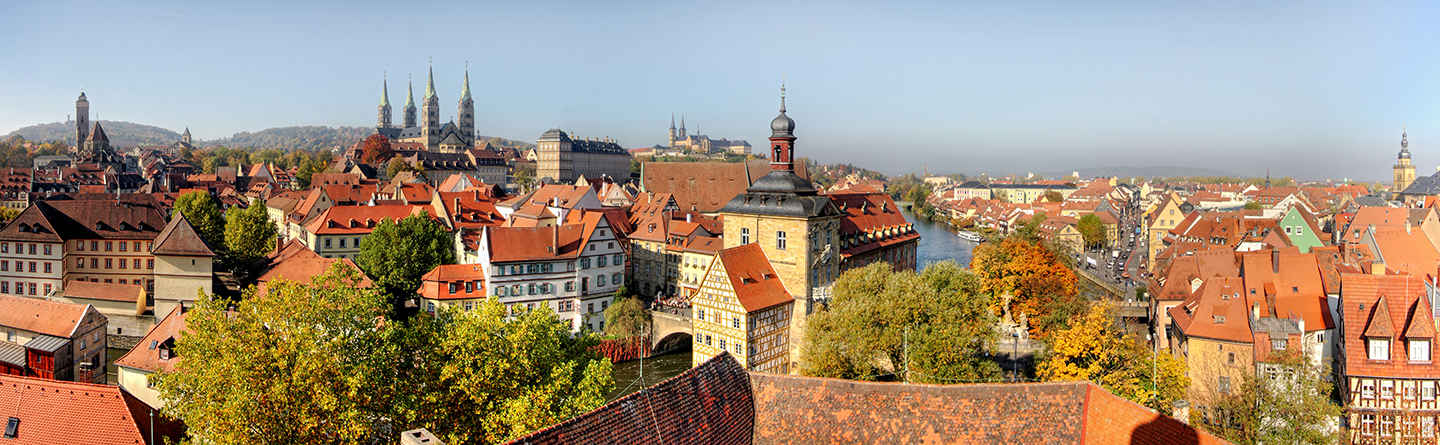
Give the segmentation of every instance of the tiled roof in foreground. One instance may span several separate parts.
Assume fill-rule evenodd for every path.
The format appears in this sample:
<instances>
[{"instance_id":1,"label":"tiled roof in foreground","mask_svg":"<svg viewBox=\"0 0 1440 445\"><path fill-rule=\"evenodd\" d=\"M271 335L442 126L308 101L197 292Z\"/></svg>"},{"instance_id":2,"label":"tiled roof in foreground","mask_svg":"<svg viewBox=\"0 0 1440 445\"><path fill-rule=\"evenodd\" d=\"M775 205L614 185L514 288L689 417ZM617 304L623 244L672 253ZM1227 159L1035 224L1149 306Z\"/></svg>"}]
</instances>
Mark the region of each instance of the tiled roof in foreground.
<instances>
[{"instance_id":1,"label":"tiled roof in foreground","mask_svg":"<svg viewBox=\"0 0 1440 445\"><path fill-rule=\"evenodd\" d=\"M617 400L588 413L514 440L512 444L600 443L728 444L1013 443L1082 444L1222 444L1223 440L1112 394L1089 382L1011 384L923 385L869 382L746 372L730 354L722 354L676 377Z\"/></svg>"}]
</instances>

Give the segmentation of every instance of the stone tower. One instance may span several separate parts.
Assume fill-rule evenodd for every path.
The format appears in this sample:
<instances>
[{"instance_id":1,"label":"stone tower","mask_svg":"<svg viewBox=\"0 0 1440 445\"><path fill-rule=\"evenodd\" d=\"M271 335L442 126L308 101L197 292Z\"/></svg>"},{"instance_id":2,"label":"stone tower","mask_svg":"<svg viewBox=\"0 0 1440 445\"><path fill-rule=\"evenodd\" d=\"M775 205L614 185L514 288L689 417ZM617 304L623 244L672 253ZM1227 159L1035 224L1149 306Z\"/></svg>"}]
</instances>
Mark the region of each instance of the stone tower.
<instances>
[{"instance_id":1,"label":"stone tower","mask_svg":"<svg viewBox=\"0 0 1440 445\"><path fill-rule=\"evenodd\" d=\"M404 109L404 128L412 128L416 127L417 116L417 112L415 104L413 100L413 81L407 84L407 97Z\"/></svg>"},{"instance_id":2,"label":"stone tower","mask_svg":"<svg viewBox=\"0 0 1440 445\"><path fill-rule=\"evenodd\" d=\"M186 145L192 144L192 137L190 132L187 126L181 136L181 142Z\"/></svg>"},{"instance_id":3,"label":"stone tower","mask_svg":"<svg viewBox=\"0 0 1440 445\"><path fill-rule=\"evenodd\" d=\"M388 99L388 81L383 79L382 80L382 99L378 108L378 117L377 128L391 128L391 123L392 109Z\"/></svg>"},{"instance_id":4,"label":"stone tower","mask_svg":"<svg viewBox=\"0 0 1440 445\"><path fill-rule=\"evenodd\" d=\"M468 66L465 73L463 88L459 102L459 109L457 114L459 118L458 127L461 135L462 141L467 147L473 147L475 136L474 111L474 103L471 96L471 92L468 77Z\"/></svg>"},{"instance_id":5,"label":"stone tower","mask_svg":"<svg viewBox=\"0 0 1440 445\"><path fill-rule=\"evenodd\" d=\"M441 124L439 120L439 109L438 98L436 94L433 79L433 67L430 69L425 94L422 100L422 120L421 125L426 147L430 149L436 148L439 138L439 132L441 128Z\"/></svg>"},{"instance_id":6,"label":"stone tower","mask_svg":"<svg viewBox=\"0 0 1440 445\"><path fill-rule=\"evenodd\" d=\"M674 149L677 139L675 122L673 112L672 114L672 122L669 128L668 132L669 148Z\"/></svg>"},{"instance_id":7,"label":"stone tower","mask_svg":"<svg viewBox=\"0 0 1440 445\"><path fill-rule=\"evenodd\" d=\"M1402 150L1399 152L1397 164L1393 166L1393 175L1392 193L1399 193L1404 191L1415 179L1415 168L1411 163L1411 154L1408 150L1408 136L1402 127L1402 139L1401 144Z\"/></svg>"},{"instance_id":8,"label":"stone tower","mask_svg":"<svg viewBox=\"0 0 1440 445\"><path fill-rule=\"evenodd\" d=\"M89 108L89 103L86 96L82 91L76 103L76 114L75 119L76 129L75 147L78 149L84 145L88 137L90 131Z\"/></svg>"},{"instance_id":9,"label":"stone tower","mask_svg":"<svg viewBox=\"0 0 1440 445\"><path fill-rule=\"evenodd\" d=\"M797 299L790 327L790 345L800 345L807 316L830 300L832 283L838 278L841 257L839 232L841 213L830 198L820 194L810 181L796 174L793 161L795 122L785 114L783 87L780 114L771 123L772 135L770 139L773 155L770 172L757 180L743 193L736 196L720 210L724 223L724 242L726 248L757 242L767 256L786 289ZM798 370L800 347L791 347L791 370Z\"/></svg>"}]
</instances>

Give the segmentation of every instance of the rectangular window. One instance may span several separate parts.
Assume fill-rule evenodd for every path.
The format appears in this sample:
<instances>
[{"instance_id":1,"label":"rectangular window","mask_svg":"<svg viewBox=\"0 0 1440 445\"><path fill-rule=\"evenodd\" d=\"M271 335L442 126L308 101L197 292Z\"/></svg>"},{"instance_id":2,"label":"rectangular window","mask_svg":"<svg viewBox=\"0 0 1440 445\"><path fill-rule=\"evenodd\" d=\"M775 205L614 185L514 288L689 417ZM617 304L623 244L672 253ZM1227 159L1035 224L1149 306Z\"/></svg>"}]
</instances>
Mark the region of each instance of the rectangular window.
<instances>
[{"instance_id":1,"label":"rectangular window","mask_svg":"<svg viewBox=\"0 0 1440 445\"><path fill-rule=\"evenodd\" d=\"M1382 380L1380 383L1380 395L1381 399L1394 399L1394 380Z\"/></svg>"},{"instance_id":2,"label":"rectangular window","mask_svg":"<svg viewBox=\"0 0 1440 445\"><path fill-rule=\"evenodd\" d=\"M36 244L32 243L28 244L28 248L30 256L31 255L36 255L37 251Z\"/></svg>"},{"instance_id":3,"label":"rectangular window","mask_svg":"<svg viewBox=\"0 0 1440 445\"><path fill-rule=\"evenodd\" d=\"M590 258L581 258L580 261L580 268L583 269L587 269L591 267L591 262Z\"/></svg>"},{"instance_id":4,"label":"rectangular window","mask_svg":"<svg viewBox=\"0 0 1440 445\"><path fill-rule=\"evenodd\" d=\"M44 294L46 295L50 295L52 291L52 284L46 283L48 284L44 284Z\"/></svg>"},{"instance_id":5,"label":"rectangular window","mask_svg":"<svg viewBox=\"0 0 1440 445\"><path fill-rule=\"evenodd\" d=\"M339 248L346 248L346 239L344 238L339 238Z\"/></svg>"},{"instance_id":6,"label":"rectangular window","mask_svg":"<svg viewBox=\"0 0 1440 445\"><path fill-rule=\"evenodd\" d=\"M613 256L612 263L616 265L620 265L624 263L624 261L623 254L614 254Z\"/></svg>"},{"instance_id":7,"label":"rectangular window","mask_svg":"<svg viewBox=\"0 0 1440 445\"><path fill-rule=\"evenodd\" d=\"M127 269L128 262L126 259L122 258L119 261L119 268L122 269ZM123 246L126 243L122 243Z\"/></svg>"},{"instance_id":8,"label":"rectangular window","mask_svg":"<svg viewBox=\"0 0 1440 445\"><path fill-rule=\"evenodd\" d=\"M605 275L598 275L596 278L596 285L599 286L605 286L606 284L606 279Z\"/></svg>"},{"instance_id":9,"label":"rectangular window","mask_svg":"<svg viewBox=\"0 0 1440 445\"><path fill-rule=\"evenodd\" d=\"M147 242L146 246L146 250L147 252L153 250L153 242Z\"/></svg>"},{"instance_id":10,"label":"rectangular window","mask_svg":"<svg viewBox=\"0 0 1440 445\"><path fill-rule=\"evenodd\" d=\"M1430 361L1431 357L1430 342L1429 340L1415 340L1413 339L1409 341L1409 357L1411 361Z\"/></svg>"},{"instance_id":11,"label":"rectangular window","mask_svg":"<svg viewBox=\"0 0 1440 445\"><path fill-rule=\"evenodd\" d=\"M549 273L553 272L554 267L553 263L545 263L541 265L541 272L544 273Z\"/></svg>"},{"instance_id":12,"label":"rectangular window","mask_svg":"<svg viewBox=\"0 0 1440 445\"><path fill-rule=\"evenodd\" d=\"M359 237L354 237L353 239L352 246L357 249L360 248L361 244L361 238Z\"/></svg>"},{"instance_id":13,"label":"rectangular window","mask_svg":"<svg viewBox=\"0 0 1440 445\"><path fill-rule=\"evenodd\" d=\"M611 275L613 276L611 277L612 283L618 284L622 282L623 276L623 274L618 272Z\"/></svg>"},{"instance_id":14,"label":"rectangular window","mask_svg":"<svg viewBox=\"0 0 1440 445\"><path fill-rule=\"evenodd\" d=\"M533 295L538 293L536 284L527 284L527 294Z\"/></svg>"},{"instance_id":15,"label":"rectangular window","mask_svg":"<svg viewBox=\"0 0 1440 445\"><path fill-rule=\"evenodd\" d=\"M1380 423L1379 434L1383 437L1389 437L1393 435L1394 429L1394 417L1387 415L1380 415Z\"/></svg>"},{"instance_id":16,"label":"rectangular window","mask_svg":"<svg viewBox=\"0 0 1440 445\"><path fill-rule=\"evenodd\" d=\"M1390 356L1389 345L1389 339L1384 339L1370 338L1368 340L1369 360L1389 360Z\"/></svg>"},{"instance_id":17,"label":"rectangular window","mask_svg":"<svg viewBox=\"0 0 1440 445\"><path fill-rule=\"evenodd\" d=\"M105 268L107 269L111 269L113 264L113 260L110 258L106 258L105 261Z\"/></svg>"},{"instance_id":18,"label":"rectangular window","mask_svg":"<svg viewBox=\"0 0 1440 445\"><path fill-rule=\"evenodd\" d=\"M85 267L85 263L84 258L77 258L76 261L76 267L79 268L83 268Z\"/></svg>"},{"instance_id":19,"label":"rectangular window","mask_svg":"<svg viewBox=\"0 0 1440 445\"><path fill-rule=\"evenodd\" d=\"M113 242L111 241L106 241L105 244L105 251L113 251Z\"/></svg>"},{"instance_id":20,"label":"rectangular window","mask_svg":"<svg viewBox=\"0 0 1440 445\"><path fill-rule=\"evenodd\" d=\"M85 250L84 245L84 241L76 241L76 250L79 251L83 251ZM7 251L9 250L7 249L3 249Z\"/></svg>"},{"instance_id":21,"label":"rectangular window","mask_svg":"<svg viewBox=\"0 0 1440 445\"><path fill-rule=\"evenodd\" d=\"M148 259L147 261L146 259L147 269L154 269L154 260L152 259Z\"/></svg>"},{"instance_id":22,"label":"rectangular window","mask_svg":"<svg viewBox=\"0 0 1440 445\"><path fill-rule=\"evenodd\" d=\"M565 285L565 291L568 292L573 292L575 289L575 282L573 281L567 281Z\"/></svg>"},{"instance_id":23,"label":"rectangular window","mask_svg":"<svg viewBox=\"0 0 1440 445\"><path fill-rule=\"evenodd\" d=\"M448 293L453 294L457 292L458 288L457 284L452 282L453 283L449 283L448 288Z\"/></svg>"},{"instance_id":24,"label":"rectangular window","mask_svg":"<svg viewBox=\"0 0 1440 445\"><path fill-rule=\"evenodd\" d=\"M44 273L52 273L52 263L48 261L44 263L43 267Z\"/></svg>"},{"instance_id":25,"label":"rectangular window","mask_svg":"<svg viewBox=\"0 0 1440 445\"><path fill-rule=\"evenodd\" d=\"M519 296L524 295L524 288L521 284L516 284L511 286L511 291L512 295Z\"/></svg>"},{"instance_id":26,"label":"rectangular window","mask_svg":"<svg viewBox=\"0 0 1440 445\"><path fill-rule=\"evenodd\" d=\"M98 261L100 261L96 258L91 258L90 261L90 268L98 268Z\"/></svg>"},{"instance_id":27,"label":"rectangular window","mask_svg":"<svg viewBox=\"0 0 1440 445\"><path fill-rule=\"evenodd\" d=\"M732 327L737 329L740 328L740 321L739 317L733 317L732 320Z\"/></svg>"},{"instance_id":28,"label":"rectangular window","mask_svg":"<svg viewBox=\"0 0 1440 445\"><path fill-rule=\"evenodd\" d=\"M1363 436L1374 436L1375 420L1375 416L1372 414L1362 414L1361 416L1360 434Z\"/></svg>"},{"instance_id":29,"label":"rectangular window","mask_svg":"<svg viewBox=\"0 0 1440 445\"><path fill-rule=\"evenodd\" d=\"M1421 383L1421 399L1425 401L1431 401L1435 400L1436 394L1434 381L1425 381Z\"/></svg>"},{"instance_id":30,"label":"rectangular window","mask_svg":"<svg viewBox=\"0 0 1440 445\"><path fill-rule=\"evenodd\" d=\"M141 269L141 260L137 258L133 260L133 268L136 269Z\"/></svg>"},{"instance_id":31,"label":"rectangular window","mask_svg":"<svg viewBox=\"0 0 1440 445\"><path fill-rule=\"evenodd\" d=\"M34 261L30 261L28 264L29 272L33 273L37 272L37 263Z\"/></svg>"},{"instance_id":32,"label":"rectangular window","mask_svg":"<svg viewBox=\"0 0 1440 445\"><path fill-rule=\"evenodd\" d=\"M1229 394L1231 388L1230 386L1231 380L1229 376L1220 376L1219 379L1217 389L1222 394Z\"/></svg>"},{"instance_id":33,"label":"rectangular window","mask_svg":"<svg viewBox=\"0 0 1440 445\"><path fill-rule=\"evenodd\" d=\"M588 303L587 306L587 313L594 313L594 303Z\"/></svg>"},{"instance_id":34,"label":"rectangular window","mask_svg":"<svg viewBox=\"0 0 1440 445\"><path fill-rule=\"evenodd\" d=\"M324 248L328 248L332 247L332 240L329 238L325 238L324 241Z\"/></svg>"},{"instance_id":35,"label":"rectangular window","mask_svg":"<svg viewBox=\"0 0 1440 445\"><path fill-rule=\"evenodd\" d=\"M521 266L517 265L512 265L510 268L510 274L513 275L517 275L522 273Z\"/></svg>"},{"instance_id":36,"label":"rectangular window","mask_svg":"<svg viewBox=\"0 0 1440 445\"><path fill-rule=\"evenodd\" d=\"M1419 419L1419 424L1420 436L1426 438L1431 438L1435 437L1435 418L1433 417L1426 416Z\"/></svg>"},{"instance_id":37,"label":"rectangular window","mask_svg":"<svg viewBox=\"0 0 1440 445\"><path fill-rule=\"evenodd\" d=\"M776 248L780 250L786 249L786 231L777 231L776 236Z\"/></svg>"},{"instance_id":38,"label":"rectangular window","mask_svg":"<svg viewBox=\"0 0 1440 445\"><path fill-rule=\"evenodd\" d=\"M607 257L605 256L600 256L596 258L597 266L598 267L606 267L607 265Z\"/></svg>"},{"instance_id":39,"label":"rectangular window","mask_svg":"<svg viewBox=\"0 0 1440 445\"><path fill-rule=\"evenodd\" d=\"M742 245L749 244L749 232L748 228L741 228L741 235L740 244Z\"/></svg>"},{"instance_id":40,"label":"rectangular window","mask_svg":"<svg viewBox=\"0 0 1440 445\"><path fill-rule=\"evenodd\" d=\"M479 289L477 282L469 281L465 281L465 293L472 293Z\"/></svg>"},{"instance_id":41,"label":"rectangular window","mask_svg":"<svg viewBox=\"0 0 1440 445\"><path fill-rule=\"evenodd\" d=\"M48 245L44 245L43 250L43 254L47 256L52 255L52 246L47 244Z\"/></svg>"},{"instance_id":42,"label":"rectangular window","mask_svg":"<svg viewBox=\"0 0 1440 445\"><path fill-rule=\"evenodd\" d=\"M99 247L98 241L91 241L90 244L90 250L93 251L98 251L99 249L98 245Z\"/></svg>"},{"instance_id":43,"label":"rectangular window","mask_svg":"<svg viewBox=\"0 0 1440 445\"><path fill-rule=\"evenodd\" d=\"M135 241L133 245L133 251L137 252L141 252L141 242L137 241Z\"/></svg>"},{"instance_id":44,"label":"rectangular window","mask_svg":"<svg viewBox=\"0 0 1440 445\"><path fill-rule=\"evenodd\" d=\"M29 283L29 294L32 295L37 295L37 283Z\"/></svg>"},{"instance_id":45,"label":"rectangular window","mask_svg":"<svg viewBox=\"0 0 1440 445\"><path fill-rule=\"evenodd\" d=\"M9 269L9 261L5 260L0 260L0 271L8 271Z\"/></svg>"},{"instance_id":46,"label":"rectangular window","mask_svg":"<svg viewBox=\"0 0 1440 445\"><path fill-rule=\"evenodd\" d=\"M721 350L725 350L727 348L726 343L726 339L722 337L722 338L718 339L718 346Z\"/></svg>"},{"instance_id":47,"label":"rectangular window","mask_svg":"<svg viewBox=\"0 0 1440 445\"><path fill-rule=\"evenodd\" d=\"M4 293L6 294L10 293L10 282L0 282L0 293ZM13 332L11 332L9 341L14 341L13 336Z\"/></svg>"},{"instance_id":48,"label":"rectangular window","mask_svg":"<svg viewBox=\"0 0 1440 445\"><path fill-rule=\"evenodd\" d=\"M120 242L119 245L119 249L122 253L127 251L128 243L126 242Z\"/></svg>"}]
</instances>

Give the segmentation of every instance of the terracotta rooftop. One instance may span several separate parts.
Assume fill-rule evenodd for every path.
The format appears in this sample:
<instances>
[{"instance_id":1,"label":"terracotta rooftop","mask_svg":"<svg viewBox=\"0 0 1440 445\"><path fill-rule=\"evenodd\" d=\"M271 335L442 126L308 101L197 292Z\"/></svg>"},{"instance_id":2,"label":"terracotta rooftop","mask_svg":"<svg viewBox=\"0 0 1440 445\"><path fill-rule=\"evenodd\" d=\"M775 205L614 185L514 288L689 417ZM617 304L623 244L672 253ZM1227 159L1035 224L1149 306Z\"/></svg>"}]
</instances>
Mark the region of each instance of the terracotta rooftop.
<instances>
[{"instance_id":1,"label":"terracotta rooftop","mask_svg":"<svg viewBox=\"0 0 1440 445\"><path fill-rule=\"evenodd\" d=\"M0 439L5 444L28 445L125 445L146 444L153 425L157 445L167 439L174 442L179 440L183 426L167 420L157 411L153 417L155 424L150 424L152 409L117 386L101 385L0 375L0 405L5 407L5 416L18 419L15 438Z\"/></svg>"},{"instance_id":2,"label":"terracotta rooftop","mask_svg":"<svg viewBox=\"0 0 1440 445\"><path fill-rule=\"evenodd\" d=\"M641 180L644 191L672 195L680 210L716 213L738 195L744 194L753 183L770 172L769 160L751 160L743 163L669 162L643 162ZM802 178L809 179L805 163L797 163L795 173Z\"/></svg>"},{"instance_id":3,"label":"terracotta rooftop","mask_svg":"<svg viewBox=\"0 0 1440 445\"><path fill-rule=\"evenodd\" d=\"M0 326L4 326L67 339L71 337L87 313L94 310L88 305L80 305L39 299L7 296L0 295Z\"/></svg>"},{"instance_id":4,"label":"terracotta rooftop","mask_svg":"<svg viewBox=\"0 0 1440 445\"><path fill-rule=\"evenodd\" d=\"M1433 314L1422 313L1429 305L1421 303L1426 299L1425 283L1411 276L1359 274L1344 273L1342 277L1343 286L1342 295L1343 344L1346 375L1354 376L1391 377L1412 378L1422 376L1440 375L1440 362L1431 360L1413 362L1409 360L1404 334L1414 330L1417 336L1423 334L1427 327L1415 327L1416 323L1434 325ZM1367 349L1366 337L1390 338L1391 344L1389 360L1370 360Z\"/></svg>"},{"instance_id":5,"label":"terracotta rooftop","mask_svg":"<svg viewBox=\"0 0 1440 445\"><path fill-rule=\"evenodd\" d=\"M484 282L484 272L479 264L452 264L438 266L423 276L421 285L417 292L424 298L436 300L483 298L487 295ZM462 284L457 284L456 290L452 292L448 285L452 283L464 283L469 281L473 287L467 288Z\"/></svg>"},{"instance_id":6,"label":"terracotta rooftop","mask_svg":"<svg viewBox=\"0 0 1440 445\"><path fill-rule=\"evenodd\" d=\"M104 283L75 280L65 283L63 297L125 302L134 303L145 298L146 291L139 285Z\"/></svg>"},{"instance_id":7,"label":"terracotta rooftop","mask_svg":"<svg viewBox=\"0 0 1440 445\"><path fill-rule=\"evenodd\" d=\"M119 359L114 362L115 365L151 372L171 372L175 364L179 362L179 357L171 354L165 359L161 358L161 348L169 348L173 351L174 343L181 337L186 330L186 314L181 307L177 306L159 323L151 327L147 333L136 346Z\"/></svg>"},{"instance_id":8,"label":"terracotta rooftop","mask_svg":"<svg viewBox=\"0 0 1440 445\"><path fill-rule=\"evenodd\" d=\"M279 279L285 279L304 284L309 283L311 277L322 274L333 264L340 262L359 271L358 267L350 258L325 258L311 250L297 240L292 239L281 248L256 263L257 282L261 285ZM369 287L373 283L362 273L360 287Z\"/></svg>"},{"instance_id":9,"label":"terracotta rooftop","mask_svg":"<svg viewBox=\"0 0 1440 445\"><path fill-rule=\"evenodd\" d=\"M176 212L175 218L170 221L155 239L152 254L159 255L194 256L211 257L215 256L214 252L200 236L182 213Z\"/></svg>"},{"instance_id":10,"label":"terracotta rooftop","mask_svg":"<svg viewBox=\"0 0 1440 445\"><path fill-rule=\"evenodd\" d=\"M737 300L748 313L795 301L774 270L767 256L757 242L722 250L718 253L717 258L723 268L714 270L722 270L726 273Z\"/></svg>"},{"instance_id":11,"label":"terracotta rooftop","mask_svg":"<svg viewBox=\"0 0 1440 445\"><path fill-rule=\"evenodd\" d=\"M683 374L609 403L597 409L509 442L513 444L607 443L732 444L1011 443L1042 444L1222 444L1223 440L1111 394L1090 382L965 385L919 385L867 382L746 372L732 356L725 352Z\"/></svg>"},{"instance_id":12,"label":"terracotta rooftop","mask_svg":"<svg viewBox=\"0 0 1440 445\"><path fill-rule=\"evenodd\" d=\"M485 227L482 242L487 242L492 262L505 262L563 258L576 258L583 245L585 227L578 225L565 225L542 227Z\"/></svg>"}]
</instances>

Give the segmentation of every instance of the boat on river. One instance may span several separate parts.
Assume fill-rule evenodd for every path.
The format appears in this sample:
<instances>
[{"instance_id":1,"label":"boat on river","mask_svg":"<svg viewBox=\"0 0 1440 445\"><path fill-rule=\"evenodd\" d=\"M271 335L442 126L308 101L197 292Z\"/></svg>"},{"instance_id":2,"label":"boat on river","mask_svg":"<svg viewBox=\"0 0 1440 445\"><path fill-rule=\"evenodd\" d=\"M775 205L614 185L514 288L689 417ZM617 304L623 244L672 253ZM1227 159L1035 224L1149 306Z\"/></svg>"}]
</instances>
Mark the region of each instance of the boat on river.
<instances>
[{"instance_id":1,"label":"boat on river","mask_svg":"<svg viewBox=\"0 0 1440 445\"><path fill-rule=\"evenodd\" d=\"M964 230L961 230L956 233L961 239L972 242L976 243L980 243L985 241L984 237L976 233Z\"/></svg>"}]
</instances>

